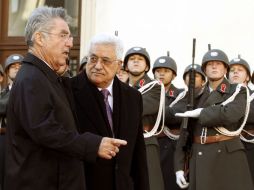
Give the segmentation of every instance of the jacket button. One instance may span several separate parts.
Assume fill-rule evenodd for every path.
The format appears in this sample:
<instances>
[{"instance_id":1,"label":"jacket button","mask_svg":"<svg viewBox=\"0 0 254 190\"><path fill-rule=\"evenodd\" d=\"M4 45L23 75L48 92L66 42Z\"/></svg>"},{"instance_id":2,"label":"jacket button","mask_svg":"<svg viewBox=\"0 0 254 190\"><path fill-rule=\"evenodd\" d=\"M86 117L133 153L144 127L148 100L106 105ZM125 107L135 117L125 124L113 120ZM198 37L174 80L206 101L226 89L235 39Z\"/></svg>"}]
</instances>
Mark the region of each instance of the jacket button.
<instances>
[{"instance_id":1,"label":"jacket button","mask_svg":"<svg viewBox=\"0 0 254 190\"><path fill-rule=\"evenodd\" d=\"M202 152L198 152L198 155L202 156L200 155L204 154Z\"/></svg>"},{"instance_id":2,"label":"jacket button","mask_svg":"<svg viewBox=\"0 0 254 190\"><path fill-rule=\"evenodd\" d=\"M115 165L115 170L118 170L118 164Z\"/></svg>"}]
</instances>

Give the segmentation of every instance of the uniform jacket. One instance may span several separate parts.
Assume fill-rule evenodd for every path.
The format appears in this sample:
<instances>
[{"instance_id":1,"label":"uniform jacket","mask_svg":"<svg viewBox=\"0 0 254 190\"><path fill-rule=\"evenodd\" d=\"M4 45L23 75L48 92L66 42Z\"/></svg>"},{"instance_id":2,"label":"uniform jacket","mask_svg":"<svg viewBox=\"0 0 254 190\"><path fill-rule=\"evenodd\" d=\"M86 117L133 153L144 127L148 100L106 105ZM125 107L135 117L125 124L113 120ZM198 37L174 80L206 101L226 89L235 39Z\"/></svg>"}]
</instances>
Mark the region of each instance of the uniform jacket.
<instances>
[{"instance_id":1,"label":"uniform jacket","mask_svg":"<svg viewBox=\"0 0 254 190\"><path fill-rule=\"evenodd\" d=\"M146 151L147 155L147 161L149 177L150 186L150 190L164 190L164 185L162 173L160 163L160 153L158 141L156 136L151 136L153 137L145 138ZM142 117L143 125L144 129L149 131L153 128L156 121L159 107L160 99L161 89L160 85L157 84L147 92L143 94L142 93L143 107L143 112ZM142 78L138 80L134 86L134 88L139 89L152 81L148 76L146 73Z\"/></svg>"},{"instance_id":2,"label":"uniform jacket","mask_svg":"<svg viewBox=\"0 0 254 190\"><path fill-rule=\"evenodd\" d=\"M146 161L146 155L142 127L142 99L139 92L125 84L119 81L115 76L113 84L113 125L115 138L125 139L128 143L127 146L120 147L120 151L114 159L108 160L98 158L96 163L92 163L85 162L86 180L88 190L145 190L149 189L148 175ZM105 104L103 100L103 96L96 86L91 83L87 77L86 73L83 72L72 79L72 87L75 99L79 124L82 133L88 131L106 137L112 137L112 133L107 118Z\"/></svg>"},{"instance_id":3,"label":"uniform jacket","mask_svg":"<svg viewBox=\"0 0 254 190\"><path fill-rule=\"evenodd\" d=\"M160 97L161 88L160 86L156 84L153 88L146 93L142 95L143 105L143 125L150 126L152 126L153 127L156 121L157 116L159 107ZM140 80L138 80L134 86L134 88L138 89L152 81L146 73Z\"/></svg>"},{"instance_id":4,"label":"uniform jacket","mask_svg":"<svg viewBox=\"0 0 254 190\"><path fill-rule=\"evenodd\" d=\"M247 130L254 130L254 100L252 100L250 104L250 108L248 118L245 125L244 129ZM254 149L254 144L252 143L250 143L244 142L246 148L249 149ZM247 139L253 139L253 137L249 136L248 135ZM254 93L254 91L250 91L250 94ZM254 132L251 133L254 134Z\"/></svg>"},{"instance_id":5,"label":"uniform jacket","mask_svg":"<svg viewBox=\"0 0 254 190\"><path fill-rule=\"evenodd\" d=\"M175 118L174 114L175 108L179 107L179 105L183 106L184 108L182 109L185 109L186 105L185 102L182 104L178 103L178 105L173 109L169 108L169 106L177 97L183 90L184 89L180 89L176 88L172 83L170 86L170 87L166 93L165 104L166 113L165 114L165 125L171 129L179 128L179 127L181 120L182 119L176 118Z\"/></svg>"},{"instance_id":6,"label":"uniform jacket","mask_svg":"<svg viewBox=\"0 0 254 190\"><path fill-rule=\"evenodd\" d=\"M79 136L76 126L68 93L65 93L62 81L44 62L28 52L17 75L10 94L7 117L8 123L6 137L6 190L25 190L29 189L44 190L85 190L83 163L81 160L95 161L101 137L88 133Z\"/></svg>"},{"instance_id":7,"label":"uniform jacket","mask_svg":"<svg viewBox=\"0 0 254 190\"><path fill-rule=\"evenodd\" d=\"M246 153L249 165L250 170L252 175L252 179L254 183L254 156L253 158L254 152L254 143L250 143L248 142L242 141L246 149ZM254 100L252 100L250 104L250 108L248 118L246 123L244 127L245 130L247 130L251 131L251 134L254 134L253 129L254 131ZM244 137L249 140L249 139L253 140L254 137L246 134L245 132L242 132L243 135L248 135ZM254 93L254 91L250 91L250 94Z\"/></svg>"},{"instance_id":8,"label":"uniform jacket","mask_svg":"<svg viewBox=\"0 0 254 190\"><path fill-rule=\"evenodd\" d=\"M201 144L193 143L192 145L190 163L190 183L189 190L204 190L202 189L211 190L217 189L230 190L240 190L242 189L249 190L253 189L253 185L250 176L246 155L244 151L244 147L239 137L233 139L209 144ZM210 93L207 85L201 95L196 98L196 103L195 108L204 108L201 113L198 119L190 119L190 126L193 131L193 136L201 136L202 130L205 126L207 129L207 136L213 136L219 133L213 128L217 126L222 126L231 131L237 130L241 124L245 113L246 99L246 91L243 87L232 103L229 103L225 106L221 106L221 103L228 99L235 91L236 85L230 84L225 78L217 89ZM182 143L186 138L185 134L181 135L177 147L176 158L182 158L183 150ZM183 170L183 160L175 159L175 171Z\"/></svg>"}]
</instances>

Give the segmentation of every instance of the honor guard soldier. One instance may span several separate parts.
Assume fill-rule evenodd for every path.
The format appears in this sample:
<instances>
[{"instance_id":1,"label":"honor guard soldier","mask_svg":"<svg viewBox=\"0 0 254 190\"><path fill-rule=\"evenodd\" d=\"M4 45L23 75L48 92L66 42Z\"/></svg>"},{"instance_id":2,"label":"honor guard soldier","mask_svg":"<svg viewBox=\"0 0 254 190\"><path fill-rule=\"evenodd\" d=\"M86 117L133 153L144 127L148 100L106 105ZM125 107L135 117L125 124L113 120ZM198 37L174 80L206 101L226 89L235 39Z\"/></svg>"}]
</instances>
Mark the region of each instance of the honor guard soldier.
<instances>
[{"instance_id":1,"label":"honor guard soldier","mask_svg":"<svg viewBox=\"0 0 254 190\"><path fill-rule=\"evenodd\" d=\"M250 170L252 175L253 183L254 181L254 156L253 158L254 152L254 100L253 102L254 95L254 91L251 91L251 89L249 89L250 95L249 102L250 100L250 107L247 121L241 134L241 139L246 149L246 153L249 164ZM248 84L251 78L251 74L250 67L248 63L248 62L243 59L238 57L239 58L232 59L229 64L230 69L228 74L228 78L231 83L238 84L242 84L246 86L248 86Z\"/></svg>"},{"instance_id":2,"label":"honor guard soldier","mask_svg":"<svg viewBox=\"0 0 254 190\"><path fill-rule=\"evenodd\" d=\"M165 117L165 121L164 132L173 143L174 141L174 146L169 146L172 147L173 151L171 156L172 161L172 165L174 164L174 157L176 145L175 145L179 137L181 122L182 122L182 118L174 116L176 115L174 114L178 112L182 112L186 111L187 105L187 91L182 91L174 100L173 102L166 106ZM206 80L206 76L205 75L202 71L200 65L196 64L194 65L195 75L195 85L196 95L197 97L200 92L202 92L203 86ZM174 170L173 166L170 168L172 169L170 172L174 173L174 174L172 174L170 180L169 178L166 180L170 181L171 185L171 189L179 189L179 188L176 184L175 179L175 175ZM189 72L192 66L193 65L190 65L185 68L183 76L183 80L188 87L189 79ZM173 132L177 130L177 133Z\"/></svg>"},{"instance_id":3,"label":"honor guard soldier","mask_svg":"<svg viewBox=\"0 0 254 190\"><path fill-rule=\"evenodd\" d=\"M0 95L0 182L1 188L2 190L4 185L5 161L5 135L7 120L6 122L7 107L9 99L10 91L14 80L19 69L21 65L21 61L23 60L23 56L19 54L13 54L8 57L7 58L4 65L4 71L6 75L7 79L7 84L6 88L3 89Z\"/></svg>"},{"instance_id":4,"label":"honor guard soldier","mask_svg":"<svg viewBox=\"0 0 254 190\"><path fill-rule=\"evenodd\" d=\"M144 134L146 147L147 159L148 170L149 176L150 190L164 190L164 185L162 173L160 163L160 159L159 146L157 138L155 135L160 124L160 120L162 115L158 115L159 109L161 109L164 104L165 95L164 86L157 81L152 81L147 74L150 68L150 58L148 53L145 48L139 47L133 47L127 51L124 60L124 67L129 73L129 78L127 82L131 86L137 89L142 93L143 106L143 112L142 117Z\"/></svg>"},{"instance_id":5,"label":"honor guard soldier","mask_svg":"<svg viewBox=\"0 0 254 190\"><path fill-rule=\"evenodd\" d=\"M189 118L189 124L188 128L192 130L187 139L184 135L180 135L176 151L176 158L183 158L185 153L182 145L184 141L190 140L192 144L189 162L189 185L184 176L184 160L177 159L175 164L176 178L178 185L182 188L186 188L189 186L188 190L212 190L216 189L231 190L250 190L254 189L246 155L244 151L244 147L240 139L240 135L242 128L242 124L246 117L246 112L248 105L246 98L248 95L246 88L241 85L232 84L224 77L227 73L228 67L228 59L226 54L222 51L218 49L213 49L204 54L202 61L202 70L206 75L208 80L203 91L199 96L195 98L194 109L183 113L177 113L176 116Z\"/></svg>"},{"instance_id":6,"label":"honor guard soldier","mask_svg":"<svg viewBox=\"0 0 254 190\"><path fill-rule=\"evenodd\" d=\"M177 66L175 60L168 56L161 56L155 60L152 71L156 80L160 81L164 84L165 90L165 106L167 107L173 102L183 89L179 89L174 86L172 82L177 75ZM157 136L160 147L160 154L161 166L164 180L165 190L169 190L180 189L175 182L175 175L173 165L173 161L176 142L177 139L172 136L167 136L166 130L165 133L163 128L163 131ZM171 133L176 136L180 134L179 126L169 125L171 126L167 126L167 130L170 130Z\"/></svg>"},{"instance_id":7,"label":"honor guard soldier","mask_svg":"<svg viewBox=\"0 0 254 190\"><path fill-rule=\"evenodd\" d=\"M206 77L203 71L202 70L200 65L196 64L194 64L195 76L195 88L198 89L202 89L206 81ZM189 72L192 67L192 65L188 65L185 69L184 71L183 78L184 81L186 85L187 87L189 83Z\"/></svg>"}]
</instances>

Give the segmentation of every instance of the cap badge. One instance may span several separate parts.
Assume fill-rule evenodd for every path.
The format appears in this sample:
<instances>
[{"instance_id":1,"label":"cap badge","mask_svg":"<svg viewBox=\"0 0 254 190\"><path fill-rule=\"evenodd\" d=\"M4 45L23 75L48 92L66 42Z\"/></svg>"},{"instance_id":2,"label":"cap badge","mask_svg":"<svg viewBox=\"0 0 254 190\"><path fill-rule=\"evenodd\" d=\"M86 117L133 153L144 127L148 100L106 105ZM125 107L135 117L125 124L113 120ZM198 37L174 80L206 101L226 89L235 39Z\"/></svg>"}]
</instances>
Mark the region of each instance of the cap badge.
<instances>
[{"instance_id":1,"label":"cap badge","mask_svg":"<svg viewBox=\"0 0 254 190\"><path fill-rule=\"evenodd\" d=\"M142 50L141 49L140 47L134 47L133 50L138 51Z\"/></svg>"},{"instance_id":2,"label":"cap badge","mask_svg":"<svg viewBox=\"0 0 254 190\"><path fill-rule=\"evenodd\" d=\"M14 60L19 60L20 58L20 56L16 55L11 58Z\"/></svg>"},{"instance_id":3,"label":"cap badge","mask_svg":"<svg viewBox=\"0 0 254 190\"><path fill-rule=\"evenodd\" d=\"M159 63L165 63L167 61L163 58L161 58L160 60L159 58Z\"/></svg>"},{"instance_id":4,"label":"cap badge","mask_svg":"<svg viewBox=\"0 0 254 190\"><path fill-rule=\"evenodd\" d=\"M209 54L213 57L217 57L218 56L218 52L212 52Z\"/></svg>"}]
</instances>

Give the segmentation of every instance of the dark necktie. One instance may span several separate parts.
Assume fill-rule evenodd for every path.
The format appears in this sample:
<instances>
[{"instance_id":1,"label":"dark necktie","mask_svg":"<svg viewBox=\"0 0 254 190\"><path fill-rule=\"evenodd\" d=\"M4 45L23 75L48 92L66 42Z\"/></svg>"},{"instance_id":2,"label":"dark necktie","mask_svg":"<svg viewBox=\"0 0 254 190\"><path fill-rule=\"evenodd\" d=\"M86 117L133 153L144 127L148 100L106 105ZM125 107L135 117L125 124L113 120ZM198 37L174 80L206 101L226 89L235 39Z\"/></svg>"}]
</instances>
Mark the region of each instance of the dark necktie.
<instances>
[{"instance_id":1,"label":"dark necktie","mask_svg":"<svg viewBox=\"0 0 254 190\"><path fill-rule=\"evenodd\" d=\"M106 106L107 117L112 131L113 133L113 127L112 114L112 110L109 104L108 99L109 94L110 94L108 90L106 89L105 89L101 90L101 91L104 97L104 102Z\"/></svg>"}]
</instances>

